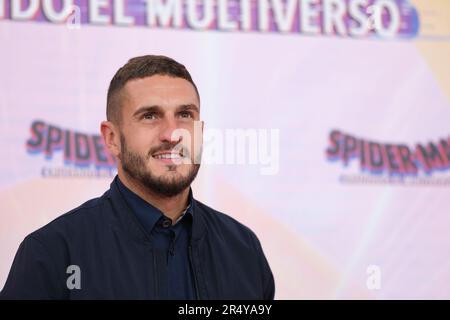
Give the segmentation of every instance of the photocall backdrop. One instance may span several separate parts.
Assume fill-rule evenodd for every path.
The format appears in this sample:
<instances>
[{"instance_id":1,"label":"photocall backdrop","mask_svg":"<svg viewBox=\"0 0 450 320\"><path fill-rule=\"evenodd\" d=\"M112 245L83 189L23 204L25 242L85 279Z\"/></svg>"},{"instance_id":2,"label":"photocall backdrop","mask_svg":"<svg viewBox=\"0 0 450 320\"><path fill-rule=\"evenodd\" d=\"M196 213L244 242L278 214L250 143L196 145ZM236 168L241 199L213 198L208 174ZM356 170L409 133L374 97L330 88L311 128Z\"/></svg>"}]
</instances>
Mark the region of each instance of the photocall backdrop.
<instances>
[{"instance_id":1,"label":"photocall backdrop","mask_svg":"<svg viewBox=\"0 0 450 320\"><path fill-rule=\"evenodd\" d=\"M201 116L205 123L204 162L192 187L196 198L248 225L260 239L276 279L276 299L342 298L347 299L450 298L450 0L182 0L78 1L0 1L0 151L0 288L4 284L17 248L25 236L63 213L104 192L115 175L114 160L106 152L99 131L99 123L105 119L106 93L110 79L129 58L147 54L167 55L183 63L190 71L201 95Z\"/></svg>"}]
</instances>

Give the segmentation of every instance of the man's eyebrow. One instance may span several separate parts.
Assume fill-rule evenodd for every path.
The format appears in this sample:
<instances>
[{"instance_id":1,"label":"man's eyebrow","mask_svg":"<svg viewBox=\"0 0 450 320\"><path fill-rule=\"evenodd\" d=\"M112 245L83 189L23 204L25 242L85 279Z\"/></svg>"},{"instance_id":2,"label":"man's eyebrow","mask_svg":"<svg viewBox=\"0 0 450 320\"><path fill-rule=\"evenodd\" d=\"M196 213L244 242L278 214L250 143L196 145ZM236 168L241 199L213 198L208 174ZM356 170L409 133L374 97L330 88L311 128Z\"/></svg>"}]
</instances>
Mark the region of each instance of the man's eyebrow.
<instances>
[{"instance_id":1,"label":"man's eyebrow","mask_svg":"<svg viewBox=\"0 0 450 320\"><path fill-rule=\"evenodd\" d=\"M150 112L154 112L159 113L163 112L162 108L161 107L156 105L151 105L153 106L145 106L141 107L133 113L134 118L135 117L143 113Z\"/></svg>"},{"instance_id":2,"label":"man's eyebrow","mask_svg":"<svg viewBox=\"0 0 450 320\"><path fill-rule=\"evenodd\" d=\"M137 117L141 114L149 112L162 113L164 113L164 109L160 106L156 105L152 105L150 106L145 106L141 107L133 113L133 117ZM176 112L192 110L197 112L198 114L199 112L199 108L194 104L183 104L185 105L181 105L176 108Z\"/></svg>"},{"instance_id":3,"label":"man's eyebrow","mask_svg":"<svg viewBox=\"0 0 450 320\"><path fill-rule=\"evenodd\" d=\"M192 110L197 112L198 114L199 112L199 107L198 109L197 105L193 104L188 104L184 105L180 105L177 109L178 112L183 111L187 111Z\"/></svg>"}]
</instances>

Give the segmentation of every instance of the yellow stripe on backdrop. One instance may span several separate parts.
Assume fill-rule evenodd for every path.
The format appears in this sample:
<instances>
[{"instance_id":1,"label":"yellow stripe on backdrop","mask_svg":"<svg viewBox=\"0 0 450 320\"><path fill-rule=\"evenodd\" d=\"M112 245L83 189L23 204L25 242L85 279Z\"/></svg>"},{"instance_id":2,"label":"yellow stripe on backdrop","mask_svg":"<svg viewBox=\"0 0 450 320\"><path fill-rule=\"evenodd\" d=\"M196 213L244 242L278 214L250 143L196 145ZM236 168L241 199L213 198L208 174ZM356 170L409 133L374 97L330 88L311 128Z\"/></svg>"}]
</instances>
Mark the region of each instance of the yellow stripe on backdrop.
<instances>
[{"instance_id":1,"label":"yellow stripe on backdrop","mask_svg":"<svg viewBox=\"0 0 450 320\"><path fill-rule=\"evenodd\" d=\"M418 49L433 72L440 87L447 97L450 106L450 0L412 0L411 3L415 6L419 13L420 27L419 34L416 43Z\"/></svg>"}]
</instances>

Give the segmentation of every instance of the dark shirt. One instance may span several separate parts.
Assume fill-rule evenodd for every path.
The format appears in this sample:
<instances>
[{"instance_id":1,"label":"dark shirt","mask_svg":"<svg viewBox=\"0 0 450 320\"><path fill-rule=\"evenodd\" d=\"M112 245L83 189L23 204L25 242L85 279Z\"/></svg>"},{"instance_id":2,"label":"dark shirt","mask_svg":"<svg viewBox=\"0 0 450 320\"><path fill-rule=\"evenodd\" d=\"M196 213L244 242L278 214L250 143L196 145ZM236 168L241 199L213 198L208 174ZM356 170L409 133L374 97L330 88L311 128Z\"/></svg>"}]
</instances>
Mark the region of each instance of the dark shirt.
<instances>
[{"instance_id":1,"label":"dark shirt","mask_svg":"<svg viewBox=\"0 0 450 320\"><path fill-rule=\"evenodd\" d=\"M131 210L136 216L147 234L158 257L158 264L157 269L159 289L166 298L171 299L195 299L195 291L194 282L189 260L189 254L188 249L192 225L192 189L189 193L188 206L174 225L171 219L165 216L161 211L144 200L125 186L118 178L117 183L120 192L124 197Z\"/></svg>"}]
</instances>

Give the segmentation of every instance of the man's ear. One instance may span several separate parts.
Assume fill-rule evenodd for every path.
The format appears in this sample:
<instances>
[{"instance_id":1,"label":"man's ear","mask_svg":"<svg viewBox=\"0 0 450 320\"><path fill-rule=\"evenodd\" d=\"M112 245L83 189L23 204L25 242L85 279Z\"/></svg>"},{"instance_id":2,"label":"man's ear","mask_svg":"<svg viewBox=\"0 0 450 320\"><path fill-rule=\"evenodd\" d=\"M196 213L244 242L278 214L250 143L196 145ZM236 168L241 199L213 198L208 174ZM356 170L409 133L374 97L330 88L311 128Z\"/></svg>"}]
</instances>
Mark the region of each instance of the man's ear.
<instances>
[{"instance_id":1,"label":"man's ear","mask_svg":"<svg viewBox=\"0 0 450 320\"><path fill-rule=\"evenodd\" d=\"M111 154L115 156L117 159L120 154L121 151L120 138L118 127L111 122L109 121L103 121L101 122L101 126L100 128L104 143L107 148Z\"/></svg>"}]
</instances>

